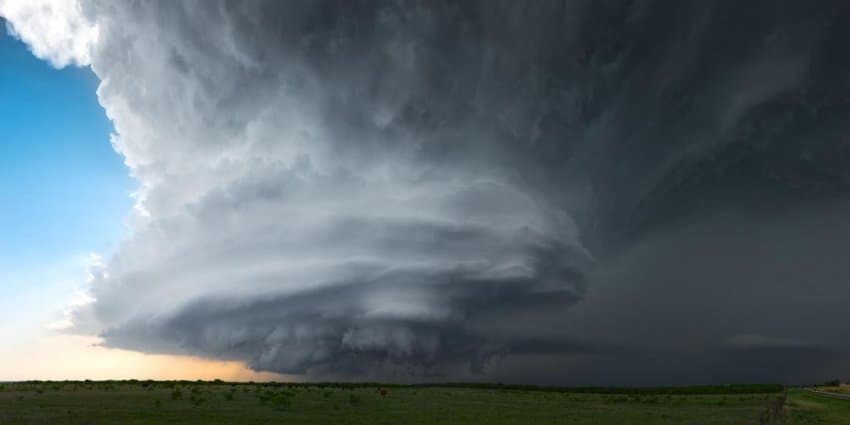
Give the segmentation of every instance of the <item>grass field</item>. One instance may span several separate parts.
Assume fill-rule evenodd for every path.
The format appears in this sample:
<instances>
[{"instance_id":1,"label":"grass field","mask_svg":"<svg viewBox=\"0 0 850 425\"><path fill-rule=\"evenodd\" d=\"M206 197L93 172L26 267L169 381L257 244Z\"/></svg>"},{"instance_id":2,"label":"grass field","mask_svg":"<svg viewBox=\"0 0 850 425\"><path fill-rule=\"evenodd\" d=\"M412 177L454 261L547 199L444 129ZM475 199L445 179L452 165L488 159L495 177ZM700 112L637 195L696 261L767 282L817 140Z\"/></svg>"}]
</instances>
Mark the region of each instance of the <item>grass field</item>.
<instances>
[{"instance_id":1,"label":"grass field","mask_svg":"<svg viewBox=\"0 0 850 425\"><path fill-rule=\"evenodd\" d=\"M789 419L788 423L796 425L845 425L850 424L850 400L846 400L831 398L816 394L814 394L802 389L793 389L789 391L788 414Z\"/></svg>"},{"instance_id":2,"label":"grass field","mask_svg":"<svg viewBox=\"0 0 850 425\"><path fill-rule=\"evenodd\" d=\"M689 389L629 389L630 394L617 394L615 389L598 389L611 394L593 394L591 389L544 391L532 388L441 386L327 386L174 382L126 382L13 383L0 386L0 425L35 424L287 424L585 424L757 424L759 415L782 394L773 388L752 386L757 393L747 393L747 388L724 389L735 394L722 394L724 387L693 387ZM792 391L791 411L797 424L836 424L834 417L850 414L850 401L821 399L807 393Z\"/></svg>"}]
</instances>

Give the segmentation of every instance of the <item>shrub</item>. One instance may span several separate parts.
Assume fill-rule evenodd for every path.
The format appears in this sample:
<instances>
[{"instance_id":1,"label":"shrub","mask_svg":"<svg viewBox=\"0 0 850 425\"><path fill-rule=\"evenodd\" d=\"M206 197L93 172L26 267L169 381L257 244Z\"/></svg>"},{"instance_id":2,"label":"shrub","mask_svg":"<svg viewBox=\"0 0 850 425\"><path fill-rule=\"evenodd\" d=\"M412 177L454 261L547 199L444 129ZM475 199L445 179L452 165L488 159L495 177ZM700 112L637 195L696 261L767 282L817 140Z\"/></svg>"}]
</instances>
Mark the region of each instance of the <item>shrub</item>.
<instances>
[{"instance_id":1,"label":"shrub","mask_svg":"<svg viewBox=\"0 0 850 425\"><path fill-rule=\"evenodd\" d=\"M641 401L644 403L647 404L653 404L657 403L658 400L657 397L652 396L654 397L647 397Z\"/></svg>"},{"instance_id":2,"label":"shrub","mask_svg":"<svg viewBox=\"0 0 850 425\"><path fill-rule=\"evenodd\" d=\"M258 393L257 396L261 403L265 403L272 400L275 394L272 390L268 390Z\"/></svg>"},{"instance_id":3,"label":"shrub","mask_svg":"<svg viewBox=\"0 0 850 425\"><path fill-rule=\"evenodd\" d=\"M178 400L182 399L182 391L178 388L176 388L172 391L171 396L172 400Z\"/></svg>"},{"instance_id":4,"label":"shrub","mask_svg":"<svg viewBox=\"0 0 850 425\"><path fill-rule=\"evenodd\" d=\"M206 402L206 398L199 396L193 395L190 397L190 401L194 406L198 406Z\"/></svg>"},{"instance_id":5,"label":"shrub","mask_svg":"<svg viewBox=\"0 0 850 425\"><path fill-rule=\"evenodd\" d=\"M284 391L280 393L276 393L271 400L273 407L277 410L288 410L291 406L292 402L291 400L291 396L286 394Z\"/></svg>"},{"instance_id":6,"label":"shrub","mask_svg":"<svg viewBox=\"0 0 850 425\"><path fill-rule=\"evenodd\" d=\"M349 397L349 402L354 405L360 403L360 399L358 396L354 394L350 394Z\"/></svg>"}]
</instances>

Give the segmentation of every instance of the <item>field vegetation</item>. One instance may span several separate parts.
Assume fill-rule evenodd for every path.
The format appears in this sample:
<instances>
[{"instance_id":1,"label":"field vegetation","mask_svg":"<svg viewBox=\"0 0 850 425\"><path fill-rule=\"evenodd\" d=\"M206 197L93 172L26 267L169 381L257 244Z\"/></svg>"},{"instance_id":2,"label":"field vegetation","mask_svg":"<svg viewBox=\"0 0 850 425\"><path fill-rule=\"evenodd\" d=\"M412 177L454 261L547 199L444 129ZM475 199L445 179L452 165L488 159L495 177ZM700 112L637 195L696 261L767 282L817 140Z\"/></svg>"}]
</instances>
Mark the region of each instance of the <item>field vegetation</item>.
<instances>
[{"instance_id":1,"label":"field vegetation","mask_svg":"<svg viewBox=\"0 0 850 425\"><path fill-rule=\"evenodd\" d=\"M845 425L850 424L850 399L833 398L813 393L807 389L791 389L789 392L789 400L787 412L787 423L797 425Z\"/></svg>"},{"instance_id":2,"label":"field vegetation","mask_svg":"<svg viewBox=\"0 0 850 425\"><path fill-rule=\"evenodd\" d=\"M639 388L557 388L526 386L469 384L403 385L332 383L311 384L203 382L199 381L71 381L65 382L24 382L0 384L0 425L39 424L61 425L66 424L330 424L714 424L742 424L779 423L786 418L783 387L775 385L751 385ZM806 413L812 408L821 409L820 404L832 402L808 398L808 393L792 404L795 415L814 424L819 417Z\"/></svg>"}]
</instances>

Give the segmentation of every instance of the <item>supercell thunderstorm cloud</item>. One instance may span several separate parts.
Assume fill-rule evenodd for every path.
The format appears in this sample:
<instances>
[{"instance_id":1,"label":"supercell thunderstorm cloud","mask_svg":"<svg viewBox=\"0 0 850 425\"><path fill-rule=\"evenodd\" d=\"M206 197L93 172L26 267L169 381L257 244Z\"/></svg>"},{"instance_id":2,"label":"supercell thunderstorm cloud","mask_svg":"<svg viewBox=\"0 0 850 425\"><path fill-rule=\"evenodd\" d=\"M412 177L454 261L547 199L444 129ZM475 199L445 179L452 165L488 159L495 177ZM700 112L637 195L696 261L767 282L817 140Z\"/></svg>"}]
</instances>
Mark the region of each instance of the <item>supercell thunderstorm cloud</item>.
<instances>
[{"instance_id":1,"label":"supercell thunderstorm cloud","mask_svg":"<svg viewBox=\"0 0 850 425\"><path fill-rule=\"evenodd\" d=\"M116 129L112 142L139 185L128 238L93 274L90 292L93 302L75 310L73 332L102 336L104 345L152 353L175 353L242 361L253 369L301 375L306 379L485 380L572 384L659 384L806 380L850 374L850 261L850 48L850 5L846 2L757 1L739 2L663 1L140 1L82 0L66 32L50 41L37 10L6 10L9 29L55 65L90 64L100 81L97 96Z\"/></svg>"}]
</instances>

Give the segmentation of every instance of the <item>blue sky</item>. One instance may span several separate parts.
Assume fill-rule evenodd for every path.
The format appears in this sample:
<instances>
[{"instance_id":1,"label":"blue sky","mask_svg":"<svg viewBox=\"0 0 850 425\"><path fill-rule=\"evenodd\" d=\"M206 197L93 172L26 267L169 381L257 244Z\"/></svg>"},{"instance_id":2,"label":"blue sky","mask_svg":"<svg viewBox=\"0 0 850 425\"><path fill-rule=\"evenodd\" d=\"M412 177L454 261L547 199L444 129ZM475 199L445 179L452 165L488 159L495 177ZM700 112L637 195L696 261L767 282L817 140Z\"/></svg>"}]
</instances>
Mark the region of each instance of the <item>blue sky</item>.
<instances>
[{"instance_id":1,"label":"blue sky","mask_svg":"<svg viewBox=\"0 0 850 425\"><path fill-rule=\"evenodd\" d=\"M112 125L97 101L96 92L98 80L89 68L68 67L58 70L33 56L22 42L6 34L5 25L0 21L0 112L0 296L5 300L16 299L18 306L32 312L35 307L20 302L29 297L43 299L38 294L46 293L58 298L67 296L71 282L57 283L52 279L69 279L67 272L72 268L71 281L84 275L84 260L89 253L108 254L120 241L125 232L124 219L132 204L129 195L135 187L120 157L112 148L109 141ZM57 290L50 285L63 285L65 290Z\"/></svg>"},{"instance_id":2,"label":"blue sky","mask_svg":"<svg viewBox=\"0 0 850 425\"><path fill-rule=\"evenodd\" d=\"M0 256L3 267L23 266L28 268L32 263L80 251L102 251L110 249L119 238L123 228L122 219L132 204L128 195L134 188L119 155L114 152L108 140L112 127L96 99L97 79L88 68L67 67L59 71L31 55L20 41L4 34L0 38L0 121L0 206Z\"/></svg>"}]
</instances>

